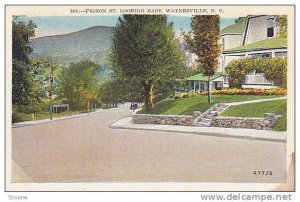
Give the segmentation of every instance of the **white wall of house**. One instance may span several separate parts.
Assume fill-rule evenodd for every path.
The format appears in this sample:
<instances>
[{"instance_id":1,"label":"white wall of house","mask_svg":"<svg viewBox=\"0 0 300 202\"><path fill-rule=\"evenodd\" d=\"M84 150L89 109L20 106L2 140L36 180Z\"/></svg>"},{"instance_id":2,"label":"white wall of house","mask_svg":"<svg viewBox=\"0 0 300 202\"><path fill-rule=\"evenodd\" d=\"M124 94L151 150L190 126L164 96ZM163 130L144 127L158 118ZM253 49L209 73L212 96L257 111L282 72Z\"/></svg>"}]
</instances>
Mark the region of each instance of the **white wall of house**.
<instances>
[{"instance_id":1,"label":"white wall of house","mask_svg":"<svg viewBox=\"0 0 300 202\"><path fill-rule=\"evenodd\" d=\"M221 45L222 51L236 47L241 46L242 40L242 34L224 34L222 35L221 36L219 42ZM224 74L224 65L225 59L224 61L224 56L225 55L221 54L218 60L218 67L217 71L219 72L223 72Z\"/></svg>"},{"instance_id":2,"label":"white wall of house","mask_svg":"<svg viewBox=\"0 0 300 202\"><path fill-rule=\"evenodd\" d=\"M242 88L257 89L270 89L278 87L277 86L266 84L264 85L242 85Z\"/></svg>"},{"instance_id":3,"label":"white wall of house","mask_svg":"<svg viewBox=\"0 0 300 202\"><path fill-rule=\"evenodd\" d=\"M259 89L267 89L276 88L277 86L266 84L262 85L242 85L242 88ZM223 83L223 88L229 88L229 84L227 83Z\"/></svg>"},{"instance_id":4,"label":"white wall of house","mask_svg":"<svg viewBox=\"0 0 300 202\"><path fill-rule=\"evenodd\" d=\"M241 46L242 42L242 33L238 34L225 34L221 35L220 40L220 42L222 46L222 50L225 50L233 48L240 46Z\"/></svg>"},{"instance_id":5,"label":"white wall of house","mask_svg":"<svg viewBox=\"0 0 300 202\"><path fill-rule=\"evenodd\" d=\"M223 62L224 58L223 60L224 56L221 54L218 59L218 63L217 72L221 72L224 73L223 66Z\"/></svg>"},{"instance_id":6,"label":"white wall of house","mask_svg":"<svg viewBox=\"0 0 300 202\"><path fill-rule=\"evenodd\" d=\"M246 19L249 21L245 23L247 24L248 23L247 32L245 33L246 37L243 45L251 44L252 43L270 38L275 38L277 35L277 27L275 23L274 30L274 36L272 37L268 37L267 34L267 20L272 18L274 19L278 16L269 15L267 16L257 16L253 17L250 16Z\"/></svg>"}]
</instances>

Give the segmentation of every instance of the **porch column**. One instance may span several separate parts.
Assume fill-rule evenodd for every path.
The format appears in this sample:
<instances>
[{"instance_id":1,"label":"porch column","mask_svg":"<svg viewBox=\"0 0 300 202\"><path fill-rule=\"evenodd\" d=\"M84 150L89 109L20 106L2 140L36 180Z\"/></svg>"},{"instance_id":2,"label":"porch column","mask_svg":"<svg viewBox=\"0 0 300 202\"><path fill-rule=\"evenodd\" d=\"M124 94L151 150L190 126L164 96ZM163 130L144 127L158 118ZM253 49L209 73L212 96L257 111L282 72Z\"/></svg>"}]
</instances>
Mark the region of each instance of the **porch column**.
<instances>
[{"instance_id":1,"label":"porch column","mask_svg":"<svg viewBox=\"0 0 300 202\"><path fill-rule=\"evenodd\" d=\"M201 91L201 81L198 81L199 88L198 92L199 90L199 94Z\"/></svg>"},{"instance_id":2,"label":"porch column","mask_svg":"<svg viewBox=\"0 0 300 202\"><path fill-rule=\"evenodd\" d=\"M196 92L196 81L194 81L194 87L193 92Z\"/></svg>"},{"instance_id":3,"label":"porch column","mask_svg":"<svg viewBox=\"0 0 300 202\"><path fill-rule=\"evenodd\" d=\"M271 57L274 58L275 56L275 51L272 51L271 53Z\"/></svg>"}]
</instances>

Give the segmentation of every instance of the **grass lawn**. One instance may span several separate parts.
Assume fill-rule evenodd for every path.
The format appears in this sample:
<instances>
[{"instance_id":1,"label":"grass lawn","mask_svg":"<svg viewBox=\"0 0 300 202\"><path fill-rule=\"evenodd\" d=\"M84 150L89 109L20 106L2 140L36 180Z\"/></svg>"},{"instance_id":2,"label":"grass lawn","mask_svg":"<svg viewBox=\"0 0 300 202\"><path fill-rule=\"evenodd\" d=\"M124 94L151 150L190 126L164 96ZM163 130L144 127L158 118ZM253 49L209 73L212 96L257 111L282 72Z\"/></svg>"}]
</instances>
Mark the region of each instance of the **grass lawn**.
<instances>
[{"instance_id":1,"label":"grass lawn","mask_svg":"<svg viewBox=\"0 0 300 202\"><path fill-rule=\"evenodd\" d=\"M225 116L244 117L264 117L265 112L266 113L274 113L278 115L283 115L283 117L279 119L278 124L277 122L276 126L272 129L282 131L286 131L287 117L287 101L285 100L274 100L272 101L268 101L257 103L245 104L243 105L233 106L221 113L221 116Z\"/></svg>"},{"instance_id":2,"label":"grass lawn","mask_svg":"<svg viewBox=\"0 0 300 202\"><path fill-rule=\"evenodd\" d=\"M157 114L180 115L188 115L193 114L194 111L198 111L203 112L210 108L210 107L216 103L219 103L234 102L252 100L279 97L281 96L276 95L224 95L212 95L211 98L211 103L207 103L207 96L195 96L188 98L176 99L172 99L158 103L154 105L154 110L147 112L143 109L138 113Z\"/></svg>"},{"instance_id":3,"label":"grass lawn","mask_svg":"<svg viewBox=\"0 0 300 202\"><path fill-rule=\"evenodd\" d=\"M27 121L38 120L46 119L50 119L50 112L40 112L36 113L34 119L33 118L32 114L24 113L23 113L18 112L14 114L15 119L14 117L12 121L14 123ZM64 116L76 115L77 114L83 113L85 112L77 111L66 111L65 113L64 111ZM52 116L53 118L62 117L62 114L60 113L52 113Z\"/></svg>"}]
</instances>

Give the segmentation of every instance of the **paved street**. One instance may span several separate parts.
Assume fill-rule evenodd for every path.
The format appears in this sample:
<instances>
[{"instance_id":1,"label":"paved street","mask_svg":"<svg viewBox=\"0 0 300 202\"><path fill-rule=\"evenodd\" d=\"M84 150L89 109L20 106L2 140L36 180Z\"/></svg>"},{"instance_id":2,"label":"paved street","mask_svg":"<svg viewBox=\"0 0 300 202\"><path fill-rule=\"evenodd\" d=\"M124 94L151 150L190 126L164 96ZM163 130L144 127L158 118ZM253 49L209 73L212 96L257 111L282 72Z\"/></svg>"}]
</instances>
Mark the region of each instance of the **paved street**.
<instances>
[{"instance_id":1,"label":"paved street","mask_svg":"<svg viewBox=\"0 0 300 202\"><path fill-rule=\"evenodd\" d=\"M113 110L90 114L67 119L23 127L13 128L12 143L12 182L19 182L284 182L286 177L286 152L285 143L210 136L169 132L119 129L112 129L108 126L130 112L129 106ZM273 176L261 176L253 175L253 171L273 171Z\"/></svg>"}]
</instances>

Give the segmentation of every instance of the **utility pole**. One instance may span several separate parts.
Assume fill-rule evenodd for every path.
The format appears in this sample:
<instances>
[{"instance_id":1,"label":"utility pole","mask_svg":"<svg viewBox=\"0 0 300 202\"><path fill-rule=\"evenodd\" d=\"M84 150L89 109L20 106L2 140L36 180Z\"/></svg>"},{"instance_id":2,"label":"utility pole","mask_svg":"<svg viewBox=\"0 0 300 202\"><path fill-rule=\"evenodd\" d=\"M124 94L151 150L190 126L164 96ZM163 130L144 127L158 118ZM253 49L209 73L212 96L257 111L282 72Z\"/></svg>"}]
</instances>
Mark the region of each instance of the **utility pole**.
<instances>
[{"instance_id":1,"label":"utility pole","mask_svg":"<svg viewBox=\"0 0 300 202\"><path fill-rule=\"evenodd\" d=\"M50 103L50 120L52 120L53 113L52 100L53 87L53 83L54 79L53 74L52 75L53 71L51 67L51 74L49 75L50 89L49 93Z\"/></svg>"}]
</instances>

